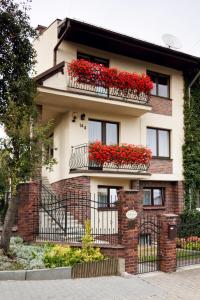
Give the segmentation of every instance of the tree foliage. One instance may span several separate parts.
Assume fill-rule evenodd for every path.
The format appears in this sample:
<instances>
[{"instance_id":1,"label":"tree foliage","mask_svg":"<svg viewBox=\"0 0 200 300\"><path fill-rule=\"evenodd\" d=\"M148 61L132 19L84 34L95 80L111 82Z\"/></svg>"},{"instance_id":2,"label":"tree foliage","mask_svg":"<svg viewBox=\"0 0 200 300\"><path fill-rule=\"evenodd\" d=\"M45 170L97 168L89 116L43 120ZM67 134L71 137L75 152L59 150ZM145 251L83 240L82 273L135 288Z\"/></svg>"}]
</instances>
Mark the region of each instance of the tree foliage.
<instances>
[{"instance_id":1,"label":"tree foliage","mask_svg":"<svg viewBox=\"0 0 200 300\"><path fill-rule=\"evenodd\" d=\"M0 8L0 102L0 124L4 126L8 138L1 141L0 164L7 176L11 179L13 191L14 192L18 183L28 180L36 171L39 164L43 163L48 165L54 162L45 158L41 150L47 146L48 140L46 137L50 127L50 124L44 127L39 123L37 118L38 114L37 108L35 103L36 91L36 87L32 78L35 61L35 53L30 40L36 37L36 31L30 26L28 13L29 7L29 1L25 1L23 4L19 4L12 0L2 0Z\"/></svg>"},{"instance_id":2,"label":"tree foliage","mask_svg":"<svg viewBox=\"0 0 200 300\"><path fill-rule=\"evenodd\" d=\"M0 107L0 123L4 128L8 138L0 140L0 165L5 181L10 182L11 200L6 214L1 242L5 252L8 250L10 235L17 209L18 204L17 197L17 187L19 183L29 180L35 176L42 164L50 167L54 162L54 160L45 156L44 148L48 147L49 140L47 137L51 124L44 126L38 118L38 109L35 102L36 92L36 87L33 79L33 70L35 62L35 52L30 41L36 37L36 31L31 27L28 14L30 1L26 0L21 4L13 0L1 0L0 11Z\"/></svg>"}]
</instances>

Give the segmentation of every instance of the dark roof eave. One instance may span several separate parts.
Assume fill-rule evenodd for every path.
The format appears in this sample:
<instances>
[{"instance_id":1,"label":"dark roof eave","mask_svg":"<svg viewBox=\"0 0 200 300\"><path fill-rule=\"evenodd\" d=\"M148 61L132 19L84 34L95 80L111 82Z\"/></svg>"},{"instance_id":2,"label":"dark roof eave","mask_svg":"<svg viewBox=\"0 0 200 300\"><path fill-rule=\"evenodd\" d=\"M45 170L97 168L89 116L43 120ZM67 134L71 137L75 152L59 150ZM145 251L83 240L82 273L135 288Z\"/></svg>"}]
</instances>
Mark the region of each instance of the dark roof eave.
<instances>
[{"instance_id":1,"label":"dark roof eave","mask_svg":"<svg viewBox=\"0 0 200 300\"><path fill-rule=\"evenodd\" d=\"M138 59L147 61L153 63L163 65L177 69L182 70L189 68L194 69L199 68L200 64L200 58L181 52L174 50L161 46L137 39L102 28L72 19L66 19L70 21L70 29L64 39L83 44L96 48L122 55L127 56ZM58 37L62 34L65 27L66 22L63 22L61 26L58 31Z\"/></svg>"},{"instance_id":2,"label":"dark roof eave","mask_svg":"<svg viewBox=\"0 0 200 300\"><path fill-rule=\"evenodd\" d=\"M48 79L49 78L55 74L59 72L63 72L64 70L63 71L65 64L65 63L63 60L62 62L51 68L50 68L36 76L36 77L33 78L36 83L40 85L42 85L44 80Z\"/></svg>"}]
</instances>

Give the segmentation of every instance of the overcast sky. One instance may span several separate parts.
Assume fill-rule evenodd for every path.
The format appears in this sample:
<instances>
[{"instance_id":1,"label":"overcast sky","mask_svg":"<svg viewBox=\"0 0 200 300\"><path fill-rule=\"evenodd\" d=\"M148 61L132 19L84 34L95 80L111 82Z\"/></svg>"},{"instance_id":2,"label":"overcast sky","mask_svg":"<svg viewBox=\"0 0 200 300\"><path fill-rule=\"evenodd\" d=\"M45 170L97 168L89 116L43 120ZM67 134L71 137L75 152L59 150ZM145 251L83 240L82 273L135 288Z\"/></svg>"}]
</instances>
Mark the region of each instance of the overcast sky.
<instances>
[{"instance_id":1,"label":"overcast sky","mask_svg":"<svg viewBox=\"0 0 200 300\"><path fill-rule=\"evenodd\" d=\"M169 0L165 1L161 0L78 0L32 0L31 22L34 27L39 24L47 26L56 18L62 19L66 17L76 18L84 21L123 33L155 43L163 45L161 36L165 33L169 33L178 37L183 46L180 51L188 52L200 57L200 0Z\"/></svg>"},{"instance_id":2,"label":"overcast sky","mask_svg":"<svg viewBox=\"0 0 200 300\"><path fill-rule=\"evenodd\" d=\"M62 19L66 17L75 18L84 21L135 37L158 44L163 45L162 36L165 32L176 36L181 41L182 45L181 51L200 56L200 0L169 0L165 1L159 0L76 0L32 0L30 15L31 19L31 23L35 28L38 24L47 26L57 18ZM2 134L0 128L0 136Z\"/></svg>"}]
</instances>

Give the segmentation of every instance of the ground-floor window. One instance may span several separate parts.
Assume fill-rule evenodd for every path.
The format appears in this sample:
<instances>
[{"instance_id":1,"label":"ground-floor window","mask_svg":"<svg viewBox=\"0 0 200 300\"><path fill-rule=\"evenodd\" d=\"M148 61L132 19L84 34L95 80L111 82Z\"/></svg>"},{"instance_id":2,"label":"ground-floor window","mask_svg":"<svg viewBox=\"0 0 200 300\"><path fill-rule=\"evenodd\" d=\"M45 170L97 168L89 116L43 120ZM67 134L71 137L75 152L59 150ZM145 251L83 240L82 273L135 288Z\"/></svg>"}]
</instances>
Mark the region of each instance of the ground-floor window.
<instances>
[{"instance_id":1,"label":"ground-floor window","mask_svg":"<svg viewBox=\"0 0 200 300\"><path fill-rule=\"evenodd\" d=\"M116 206L116 203L118 199L117 196L117 191L121 189L121 187L105 186L98 186L98 204L99 208L111 208Z\"/></svg>"},{"instance_id":2,"label":"ground-floor window","mask_svg":"<svg viewBox=\"0 0 200 300\"><path fill-rule=\"evenodd\" d=\"M144 192L143 203L144 206L163 206L164 204L164 188L154 188L150 187L149 189L148 187L143 189Z\"/></svg>"}]
</instances>

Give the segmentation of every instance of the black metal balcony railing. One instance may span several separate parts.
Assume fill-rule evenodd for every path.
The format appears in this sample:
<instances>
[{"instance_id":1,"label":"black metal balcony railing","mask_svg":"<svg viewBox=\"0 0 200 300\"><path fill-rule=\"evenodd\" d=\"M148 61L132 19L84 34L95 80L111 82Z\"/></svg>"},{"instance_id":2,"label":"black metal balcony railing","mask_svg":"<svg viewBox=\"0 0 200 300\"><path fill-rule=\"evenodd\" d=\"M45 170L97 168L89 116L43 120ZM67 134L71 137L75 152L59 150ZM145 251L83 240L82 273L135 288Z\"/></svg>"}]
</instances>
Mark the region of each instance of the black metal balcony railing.
<instances>
[{"instance_id":1,"label":"black metal balcony railing","mask_svg":"<svg viewBox=\"0 0 200 300\"><path fill-rule=\"evenodd\" d=\"M143 93L138 94L136 91L130 89L126 90L121 90L116 88L112 88L106 89L100 85L102 84L100 82L98 86L94 86L89 84L81 83L77 82L77 79L73 77L68 75L67 84L68 89L69 89L82 94L97 96L112 100L120 101L130 103L146 105L150 102L149 101L150 96Z\"/></svg>"},{"instance_id":2,"label":"black metal balcony railing","mask_svg":"<svg viewBox=\"0 0 200 300\"><path fill-rule=\"evenodd\" d=\"M148 170L149 166L144 164L135 164L121 165L117 165L113 163L106 163L102 165L99 165L93 161L92 162L89 158L89 145L87 144L84 144L72 147L71 155L69 165L70 163L70 171L72 172L88 170L91 171L110 171L117 172L115 171L124 172L134 172L132 173L139 172L145 172Z\"/></svg>"}]
</instances>

